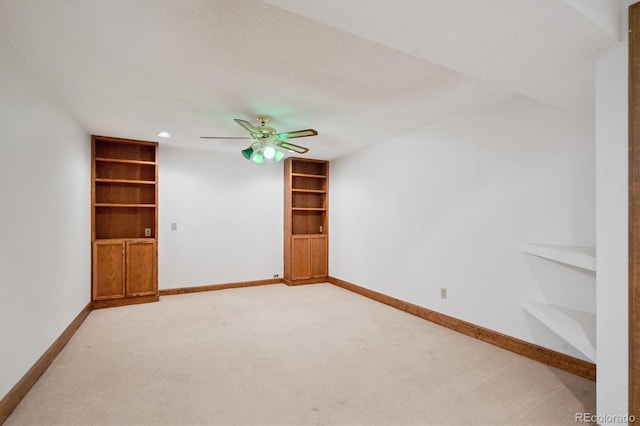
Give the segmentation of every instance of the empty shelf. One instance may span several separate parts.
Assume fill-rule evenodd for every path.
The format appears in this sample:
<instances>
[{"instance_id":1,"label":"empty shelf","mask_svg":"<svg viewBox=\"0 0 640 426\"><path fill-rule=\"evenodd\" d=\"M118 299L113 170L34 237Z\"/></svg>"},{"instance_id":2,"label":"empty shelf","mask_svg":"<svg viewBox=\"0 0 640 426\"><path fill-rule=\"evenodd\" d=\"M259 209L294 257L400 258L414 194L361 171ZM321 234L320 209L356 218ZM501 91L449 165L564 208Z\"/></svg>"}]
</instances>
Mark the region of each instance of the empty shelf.
<instances>
[{"instance_id":1,"label":"empty shelf","mask_svg":"<svg viewBox=\"0 0 640 426\"><path fill-rule=\"evenodd\" d=\"M523 308L537 319L594 362L596 361L596 318L595 314L588 313L545 303L526 300L520 304Z\"/></svg>"},{"instance_id":2,"label":"empty shelf","mask_svg":"<svg viewBox=\"0 0 640 426\"><path fill-rule=\"evenodd\" d=\"M527 253L566 264L592 271L596 271L596 266L595 247L568 246L560 245L536 244L529 243L522 246L522 250Z\"/></svg>"}]
</instances>

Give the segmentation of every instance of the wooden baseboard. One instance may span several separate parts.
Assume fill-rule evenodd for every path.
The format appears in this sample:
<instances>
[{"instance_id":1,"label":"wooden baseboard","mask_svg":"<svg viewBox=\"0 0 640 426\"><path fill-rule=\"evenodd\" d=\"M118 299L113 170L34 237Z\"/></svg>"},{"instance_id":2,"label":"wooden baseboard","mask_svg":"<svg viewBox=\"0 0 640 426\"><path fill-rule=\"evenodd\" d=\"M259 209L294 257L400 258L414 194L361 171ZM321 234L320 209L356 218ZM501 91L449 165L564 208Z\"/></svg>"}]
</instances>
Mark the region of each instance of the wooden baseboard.
<instances>
[{"instance_id":1,"label":"wooden baseboard","mask_svg":"<svg viewBox=\"0 0 640 426\"><path fill-rule=\"evenodd\" d=\"M213 291L234 288L250 287L255 286L284 283L282 278L274 278L273 279L257 280L251 281L227 283L201 286L167 289L160 290L160 296L164 296L198 292L209 291Z\"/></svg>"},{"instance_id":2,"label":"wooden baseboard","mask_svg":"<svg viewBox=\"0 0 640 426\"><path fill-rule=\"evenodd\" d=\"M40 377L47 369L62 350L89 314L91 311L91 302L81 310L81 311L76 317L49 348L45 352L9 392L4 397L0 402L0 424L3 424L9 416Z\"/></svg>"},{"instance_id":3,"label":"wooden baseboard","mask_svg":"<svg viewBox=\"0 0 640 426\"><path fill-rule=\"evenodd\" d=\"M116 307L128 305L155 302L159 301L159 295L152 295L150 296L142 296L126 298L95 300L92 302L91 307L93 309Z\"/></svg>"},{"instance_id":4,"label":"wooden baseboard","mask_svg":"<svg viewBox=\"0 0 640 426\"><path fill-rule=\"evenodd\" d=\"M328 282L340 287L393 307L445 327L491 344L550 366L558 368L593 381L596 381L596 365L592 363L564 354L488 329L422 307L348 282L334 277L328 277Z\"/></svg>"},{"instance_id":5,"label":"wooden baseboard","mask_svg":"<svg viewBox=\"0 0 640 426\"><path fill-rule=\"evenodd\" d=\"M283 281L283 283L289 286L293 286L309 284L326 283L328 279L328 277L317 277L319 278L314 278L299 280L289 280L285 278Z\"/></svg>"}]
</instances>

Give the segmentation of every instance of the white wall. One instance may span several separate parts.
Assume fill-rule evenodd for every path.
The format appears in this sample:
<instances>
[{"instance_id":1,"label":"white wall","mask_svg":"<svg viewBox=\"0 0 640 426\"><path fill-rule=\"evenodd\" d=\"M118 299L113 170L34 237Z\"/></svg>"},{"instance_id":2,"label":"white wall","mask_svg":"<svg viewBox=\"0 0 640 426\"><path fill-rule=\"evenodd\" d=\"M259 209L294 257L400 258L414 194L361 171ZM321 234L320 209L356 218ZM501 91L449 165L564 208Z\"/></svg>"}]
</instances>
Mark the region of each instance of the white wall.
<instances>
[{"instance_id":1,"label":"white wall","mask_svg":"<svg viewBox=\"0 0 640 426\"><path fill-rule=\"evenodd\" d=\"M10 45L6 38L0 34L0 151L0 399L8 392L90 301L90 136L80 128L44 83Z\"/></svg>"},{"instance_id":2,"label":"white wall","mask_svg":"<svg viewBox=\"0 0 640 426\"><path fill-rule=\"evenodd\" d=\"M520 246L526 242L593 246L595 242L594 145L592 104L565 110L554 109L523 98L513 98L504 103L452 119L394 139L332 162L330 202L330 275L472 323L584 359L583 355L522 310L519 302L526 297L593 313L595 309L595 279L593 274L522 253ZM448 287L448 300L440 299L439 287Z\"/></svg>"},{"instance_id":3,"label":"white wall","mask_svg":"<svg viewBox=\"0 0 640 426\"><path fill-rule=\"evenodd\" d=\"M599 59L596 68L596 155L597 231L597 305L598 327L597 411L599 415L626 414L628 410L628 56L627 7L623 4L622 32L624 41L610 49Z\"/></svg>"},{"instance_id":4,"label":"white wall","mask_svg":"<svg viewBox=\"0 0 640 426\"><path fill-rule=\"evenodd\" d=\"M283 274L283 163L267 162L261 165L245 160L239 152L229 153L218 153L178 149L161 146L159 169L159 288L164 289L266 279ZM177 231L171 231L171 222L177 222Z\"/></svg>"}]
</instances>

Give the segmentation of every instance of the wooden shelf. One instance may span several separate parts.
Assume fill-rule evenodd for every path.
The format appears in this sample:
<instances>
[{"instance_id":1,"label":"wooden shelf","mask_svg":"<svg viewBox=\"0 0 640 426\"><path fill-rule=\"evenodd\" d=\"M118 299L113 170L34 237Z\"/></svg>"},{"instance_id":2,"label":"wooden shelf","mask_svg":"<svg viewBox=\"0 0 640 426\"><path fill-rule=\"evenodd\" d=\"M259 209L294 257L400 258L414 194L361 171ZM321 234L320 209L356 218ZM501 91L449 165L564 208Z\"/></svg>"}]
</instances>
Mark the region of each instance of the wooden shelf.
<instances>
[{"instance_id":1,"label":"wooden shelf","mask_svg":"<svg viewBox=\"0 0 640 426\"><path fill-rule=\"evenodd\" d=\"M296 177L319 178L317 179L326 179L326 176L324 175L309 174L299 173L291 173L291 176Z\"/></svg>"},{"instance_id":2,"label":"wooden shelf","mask_svg":"<svg viewBox=\"0 0 640 426\"><path fill-rule=\"evenodd\" d=\"M528 243L522 246L522 250L527 253L540 257L588 270L592 271L596 271L596 266L595 247L589 247L571 246L559 245L537 244Z\"/></svg>"},{"instance_id":3,"label":"wooden shelf","mask_svg":"<svg viewBox=\"0 0 640 426\"><path fill-rule=\"evenodd\" d=\"M139 238L98 238L94 241L101 242L122 242L127 241L138 242L142 242L153 241L151 240L157 241L157 238L151 237L141 237Z\"/></svg>"},{"instance_id":4,"label":"wooden shelf","mask_svg":"<svg viewBox=\"0 0 640 426\"><path fill-rule=\"evenodd\" d=\"M596 315L589 313L570 309L542 302L538 302L529 300L521 302L522 309L524 309L537 319L594 362L596 361Z\"/></svg>"},{"instance_id":5,"label":"wooden shelf","mask_svg":"<svg viewBox=\"0 0 640 426\"><path fill-rule=\"evenodd\" d=\"M307 193L311 193L326 194L326 191L324 190L303 189L299 189L295 188L290 191L294 192Z\"/></svg>"},{"instance_id":6,"label":"wooden shelf","mask_svg":"<svg viewBox=\"0 0 640 426\"><path fill-rule=\"evenodd\" d=\"M139 180L121 179L95 178L95 182L109 183L126 184L132 184L136 185L139 184L154 185L157 183L154 181Z\"/></svg>"},{"instance_id":7,"label":"wooden shelf","mask_svg":"<svg viewBox=\"0 0 640 426\"><path fill-rule=\"evenodd\" d=\"M291 210L294 211L313 211L324 212L328 209L324 208L308 208L296 207L292 207Z\"/></svg>"},{"instance_id":8,"label":"wooden shelf","mask_svg":"<svg viewBox=\"0 0 640 426\"><path fill-rule=\"evenodd\" d=\"M155 208L157 204L148 204L126 203L94 203L95 207L115 207L122 208L120 207L129 208Z\"/></svg>"},{"instance_id":9,"label":"wooden shelf","mask_svg":"<svg viewBox=\"0 0 640 426\"><path fill-rule=\"evenodd\" d=\"M156 165L156 161L147 161L127 159L109 158L102 157L98 158L98 157L94 159L97 162L104 162L115 163L128 164L151 165Z\"/></svg>"}]
</instances>

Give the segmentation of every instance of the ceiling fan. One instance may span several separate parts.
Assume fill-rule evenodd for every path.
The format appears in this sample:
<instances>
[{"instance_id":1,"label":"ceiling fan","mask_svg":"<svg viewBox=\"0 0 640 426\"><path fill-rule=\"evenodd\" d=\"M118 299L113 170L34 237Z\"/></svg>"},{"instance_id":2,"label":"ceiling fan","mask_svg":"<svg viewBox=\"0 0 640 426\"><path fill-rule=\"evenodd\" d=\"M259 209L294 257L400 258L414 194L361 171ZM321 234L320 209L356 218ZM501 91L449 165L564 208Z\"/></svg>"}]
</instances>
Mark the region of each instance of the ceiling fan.
<instances>
[{"instance_id":1,"label":"ceiling fan","mask_svg":"<svg viewBox=\"0 0 640 426\"><path fill-rule=\"evenodd\" d=\"M265 158L269 159L273 158L277 161L283 160L286 152L294 152L300 154L304 154L309 150L307 148L287 142L286 140L295 138L315 136L319 133L313 129L308 129L279 133L273 128L266 125L270 117L265 116L258 116L257 119L261 126L255 127L248 121L236 118L234 121L244 128L250 133L250 137L225 137L203 136L200 139L231 139L252 140L250 147L241 151L243 156L248 160L252 160L259 164L263 163Z\"/></svg>"}]
</instances>

